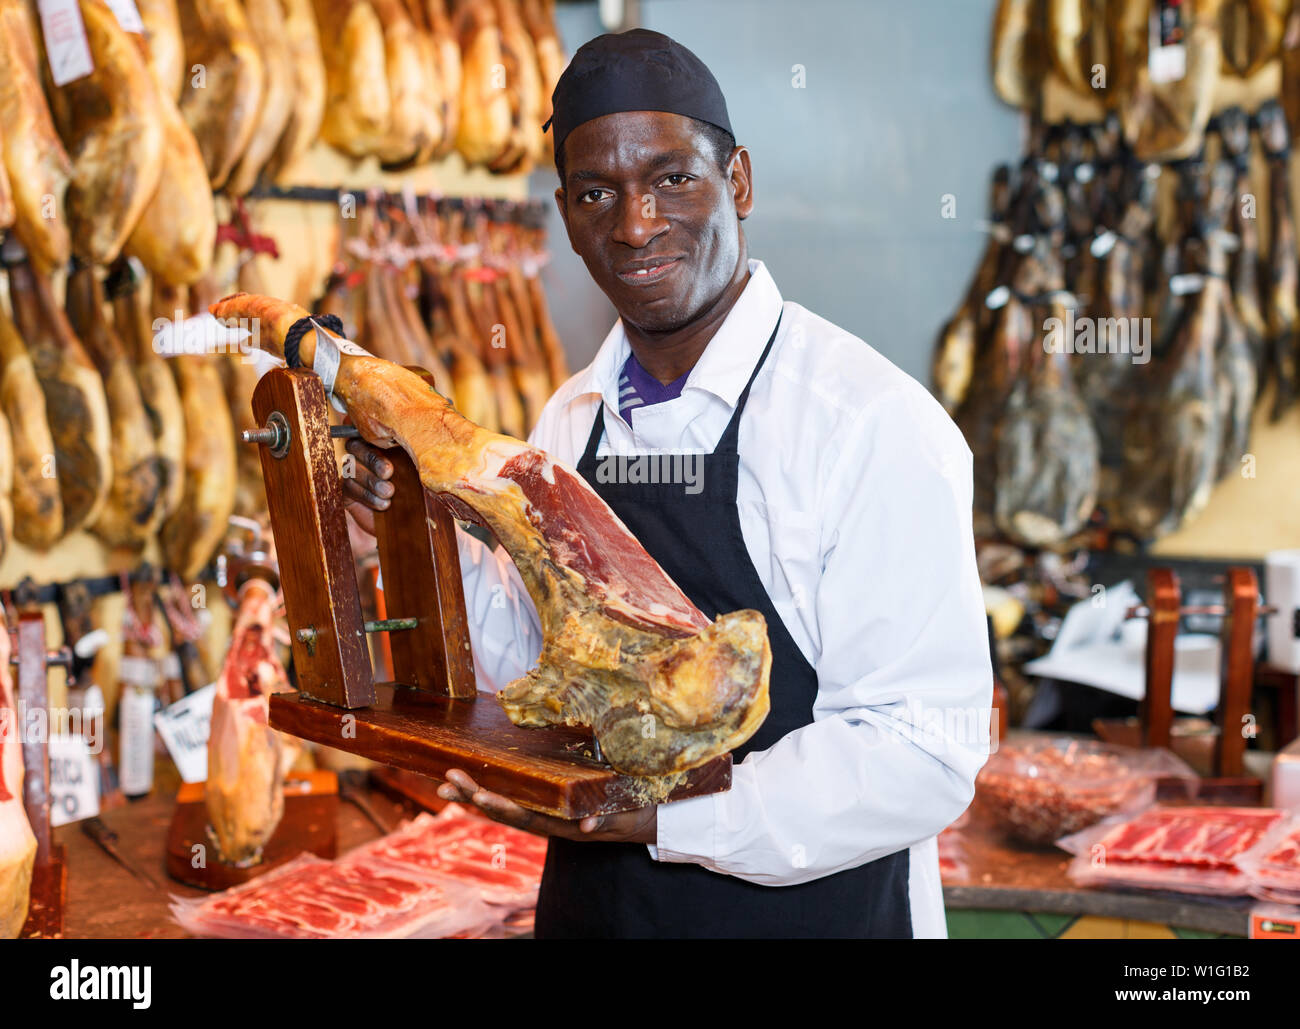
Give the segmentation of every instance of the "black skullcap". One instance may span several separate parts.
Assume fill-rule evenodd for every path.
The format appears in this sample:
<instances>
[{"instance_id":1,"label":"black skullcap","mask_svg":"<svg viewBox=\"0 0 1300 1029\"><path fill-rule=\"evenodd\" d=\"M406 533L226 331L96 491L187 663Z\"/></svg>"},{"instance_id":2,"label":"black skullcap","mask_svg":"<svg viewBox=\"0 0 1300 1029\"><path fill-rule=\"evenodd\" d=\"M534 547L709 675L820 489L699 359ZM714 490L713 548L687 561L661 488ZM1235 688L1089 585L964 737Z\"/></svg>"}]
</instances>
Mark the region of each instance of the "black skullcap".
<instances>
[{"instance_id":1,"label":"black skullcap","mask_svg":"<svg viewBox=\"0 0 1300 1029\"><path fill-rule=\"evenodd\" d=\"M580 47L559 79L552 96L553 116L543 127L552 126L557 153L569 133L580 124L605 115L631 111L659 111L691 117L718 127L733 136L723 93L713 75L694 53L664 34L643 29L633 29L622 33L600 35Z\"/></svg>"}]
</instances>

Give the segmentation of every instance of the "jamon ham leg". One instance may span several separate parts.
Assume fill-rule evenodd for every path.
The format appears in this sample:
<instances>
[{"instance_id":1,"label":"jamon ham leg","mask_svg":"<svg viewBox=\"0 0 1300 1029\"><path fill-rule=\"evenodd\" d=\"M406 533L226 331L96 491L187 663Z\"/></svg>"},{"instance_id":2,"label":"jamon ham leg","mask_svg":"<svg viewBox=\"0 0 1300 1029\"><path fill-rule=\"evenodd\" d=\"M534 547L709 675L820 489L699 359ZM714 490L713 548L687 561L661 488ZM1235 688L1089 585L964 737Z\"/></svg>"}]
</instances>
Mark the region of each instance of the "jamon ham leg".
<instances>
[{"instance_id":1,"label":"jamon ham leg","mask_svg":"<svg viewBox=\"0 0 1300 1029\"><path fill-rule=\"evenodd\" d=\"M10 636L0 615L0 939L16 938L26 920L32 871L37 847L23 804L23 779L22 740L10 667Z\"/></svg>"},{"instance_id":2,"label":"jamon ham leg","mask_svg":"<svg viewBox=\"0 0 1300 1029\"><path fill-rule=\"evenodd\" d=\"M423 483L459 515L489 526L514 561L537 609L545 639L539 664L498 696L508 715L518 726L591 725L611 766L632 775L663 775L690 769L745 742L766 717L771 656L763 617L753 610L722 614L713 623L694 606L580 476L536 447L487 431L466 420L419 376L373 356L322 329L311 329L301 338L299 356L306 367L315 359L318 335L325 332L343 351L334 390L348 408L363 437L379 446L401 445L417 465ZM309 312L285 301L239 293L209 308L218 319L257 318L261 340L281 353L287 332Z\"/></svg>"},{"instance_id":3,"label":"jamon ham leg","mask_svg":"<svg viewBox=\"0 0 1300 1029\"><path fill-rule=\"evenodd\" d=\"M280 734L268 726L269 694L289 690L287 675L274 650L272 635L276 599L270 586L262 579L250 579L241 589L240 605L223 669L218 680L211 721L205 801L212 831L223 860L237 865L257 862L282 816L284 774L289 763Z\"/></svg>"}]
</instances>

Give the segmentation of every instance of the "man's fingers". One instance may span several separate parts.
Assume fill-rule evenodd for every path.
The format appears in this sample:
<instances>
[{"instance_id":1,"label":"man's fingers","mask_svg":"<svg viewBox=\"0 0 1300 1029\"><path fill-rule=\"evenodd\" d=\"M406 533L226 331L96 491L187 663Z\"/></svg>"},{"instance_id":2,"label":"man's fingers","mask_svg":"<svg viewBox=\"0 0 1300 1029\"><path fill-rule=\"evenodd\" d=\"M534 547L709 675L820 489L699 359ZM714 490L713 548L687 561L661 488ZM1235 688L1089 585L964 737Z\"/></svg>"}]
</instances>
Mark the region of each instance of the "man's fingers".
<instances>
[{"instance_id":1,"label":"man's fingers","mask_svg":"<svg viewBox=\"0 0 1300 1029\"><path fill-rule=\"evenodd\" d=\"M348 501L358 503L376 510L386 510L390 504L390 497L380 496L359 479L342 479L344 496ZM387 486L391 497L391 485L381 482L379 486Z\"/></svg>"},{"instance_id":2,"label":"man's fingers","mask_svg":"<svg viewBox=\"0 0 1300 1029\"><path fill-rule=\"evenodd\" d=\"M393 474L393 467L390 461L384 457L381 450L359 439L349 439L345 448L364 465L376 474L380 479L389 479Z\"/></svg>"}]
</instances>

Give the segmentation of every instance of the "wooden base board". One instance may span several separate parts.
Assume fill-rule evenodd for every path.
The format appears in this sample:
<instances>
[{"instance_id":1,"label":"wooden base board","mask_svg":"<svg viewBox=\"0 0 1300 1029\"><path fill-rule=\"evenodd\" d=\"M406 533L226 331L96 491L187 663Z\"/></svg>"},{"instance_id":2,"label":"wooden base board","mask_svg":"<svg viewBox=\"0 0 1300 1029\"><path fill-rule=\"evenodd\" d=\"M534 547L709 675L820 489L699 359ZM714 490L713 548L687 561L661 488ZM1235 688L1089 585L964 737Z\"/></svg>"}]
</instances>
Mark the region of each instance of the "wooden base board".
<instances>
[{"instance_id":1,"label":"wooden base board","mask_svg":"<svg viewBox=\"0 0 1300 1029\"><path fill-rule=\"evenodd\" d=\"M62 938L63 933L67 891L67 870L64 846L53 843L49 862L38 863L33 867L28 914L20 935L24 939L41 939Z\"/></svg>"},{"instance_id":2,"label":"wooden base board","mask_svg":"<svg viewBox=\"0 0 1300 1029\"><path fill-rule=\"evenodd\" d=\"M630 810L650 804L721 792L731 788L731 757L727 753L692 771L665 797L654 796L655 780L623 775L592 759L592 738L587 731L557 727L526 729L513 725L493 696L482 692L473 700L454 700L392 684L376 684L376 704L353 711L320 703L294 692L274 694L270 703L270 724L283 732L440 780L450 768L461 768L483 788L502 795L527 808L566 819Z\"/></svg>"},{"instance_id":3,"label":"wooden base board","mask_svg":"<svg viewBox=\"0 0 1300 1029\"><path fill-rule=\"evenodd\" d=\"M200 889L218 891L246 882L305 853L329 859L336 857L338 801L336 776L333 772L315 771L290 775L286 782L283 818L265 848L262 861L245 869L218 859L209 833L203 783L186 783L179 792L166 843L166 869L171 878ZM205 860L201 867L194 867L195 847L202 845Z\"/></svg>"}]
</instances>

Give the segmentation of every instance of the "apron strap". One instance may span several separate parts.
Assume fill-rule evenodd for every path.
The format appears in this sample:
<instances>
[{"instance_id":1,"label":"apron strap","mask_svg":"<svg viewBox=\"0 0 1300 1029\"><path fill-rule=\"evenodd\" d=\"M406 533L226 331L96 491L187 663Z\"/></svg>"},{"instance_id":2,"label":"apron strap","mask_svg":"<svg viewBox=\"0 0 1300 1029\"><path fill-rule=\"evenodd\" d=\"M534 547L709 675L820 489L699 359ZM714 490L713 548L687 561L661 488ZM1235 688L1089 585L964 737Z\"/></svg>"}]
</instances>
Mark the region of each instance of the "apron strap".
<instances>
[{"instance_id":1,"label":"apron strap","mask_svg":"<svg viewBox=\"0 0 1300 1029\"><path fill-rule=\"evenodd\" d=\"M738 426L752 387L770 352L777 336L783 315L782 311L761 355L747 383L739 397L733 415L715 449L715 453L733 451L737 450ZM598 406L598 410L584 451L579 463L579 467L588 466L595 460L600 442L604 433L604 403L603 398Z\"/></svg>"},{"instance_id":2,"label":"apron strap","mask_svg":"<svg viewBox=\"0 0 1300 1029\"><path fill-rule=\"evenodd\" d=\"M737 452L738 431L740 420L747 403L751 389L761 370L774 344L783 316L782 311L762 353L747 383L739 397L733 415L715 449L715 453Z\"/></svg>"}]
</instances>

